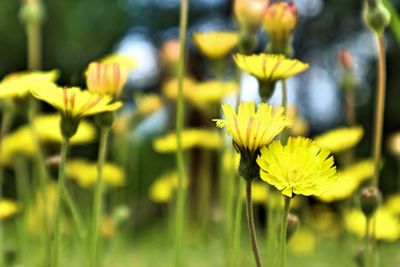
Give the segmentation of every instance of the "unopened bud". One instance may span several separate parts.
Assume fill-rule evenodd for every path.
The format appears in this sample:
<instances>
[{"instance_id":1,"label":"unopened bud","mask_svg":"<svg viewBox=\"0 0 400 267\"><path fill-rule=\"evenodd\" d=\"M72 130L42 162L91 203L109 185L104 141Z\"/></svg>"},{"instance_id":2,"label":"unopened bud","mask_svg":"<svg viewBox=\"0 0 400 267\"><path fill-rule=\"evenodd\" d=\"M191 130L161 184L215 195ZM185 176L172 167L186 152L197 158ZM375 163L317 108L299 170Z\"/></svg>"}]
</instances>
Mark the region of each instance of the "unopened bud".
<instances>
[{"instance_id":1,"label":"unopened bud","mask_svg":"<svg viewBox=\"0 0 400 267\"><path fill-rule=\"evenodd\" d=\"M381 194L377 188L372 186L366 188L361 191L361 198L360 196L361 207L362 211L367 218L371 217L375 212L379 206L381 202Z\"/></svg>"},{"instance_id":2,"label":"unopened bud","mask_svg":"<svg viewBox=\"0 0 400 267\"><path fill-rule=\"evenodd\" d=\"M391 17L390 13L380 0L369 0L371 1L367 1L364 5L364 13L363 15L365 24L374 31L378 33L382 33L387 26L389 25Z\"/></svg>"},{"instance_id":3,"label":"unopened bud","mask_svg":"<svg viewBox=\"0 0 400 267\"><path fill-rule=\"evenodd\" d=\"M353 62L351 53L347 50L346 49L342 49L339 53L339 61L344 70L348 70L346 71L352 70L353 66Z\"/></svg>"},{"instance_id":4,"label":"unopened bud","mask_svg":"<svg viewBox=\"0 0 400 267\"><path fill-rule=\"evenodd\" d=\"M45 11L43 6L41 2L37 0L26 0L22 5L20 10L19 13L19 17L21 21L25 24L37 23L41 23L43 20L45 16Z\"/></svg>"},{"instance_id":5,"label":"unopened bud","mask_svg":"<svg viewBox=\"0 0 400 267\"><path fill-rule=\"evenodd\" d=\"M297 215L291 214L288 215L287 228L287 241L289 241L294 234L298 228L300 224L300 221Z\"/></svg>"},{"instance_id":6,"label":"unopened bud","mask_svg":"<svg viewBox=\"0 0 400 267\"><path fill-rule=\"evenodd\" d=\"M261 24L265 10L268 4L269 0L235 0L233 8L235 17L238 22L240 27L249 30L253 32L257 31L257 30Z\"/></svg>"},{"instance_id":7,"label":"unopened bud","mask_svg":"<svg viewBox=\"0 0 400 267\"><path fill-rule=\"evenodd\" d=\"M239 149L239 150L240 154L240 160L238 170L239 175L246 180L251 181L259 177L260 169L260 168L256 161L257 157L259 153L258 151L254 152L251 152L244 149L240 149L238 147L234 142L234 145L235 149Z\"/></svg>"}]
</instances>

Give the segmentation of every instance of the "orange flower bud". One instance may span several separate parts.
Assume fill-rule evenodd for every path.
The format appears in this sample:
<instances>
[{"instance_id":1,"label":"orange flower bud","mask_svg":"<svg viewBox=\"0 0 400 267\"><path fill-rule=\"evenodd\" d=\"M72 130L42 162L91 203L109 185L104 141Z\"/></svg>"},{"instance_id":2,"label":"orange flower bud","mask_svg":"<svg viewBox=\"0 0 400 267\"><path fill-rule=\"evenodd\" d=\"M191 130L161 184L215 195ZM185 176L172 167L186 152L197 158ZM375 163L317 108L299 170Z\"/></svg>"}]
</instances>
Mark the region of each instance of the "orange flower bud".
<instances>
[{"instance_id":1,"label":"orange flower bud","mask_svg":"<svg viewBox=\"0 0 400 267\"><path fill-rule=\"evenodd\" d=\"M115 98L119 96L123 87L127 80L128 74L127 70L116 63L109 63L111 64L104 63L94 62L89 64L89 66L86 72L86 81L88 89L91 93L102 95L109 95Z\"/></svg>"},{"instance_id":2,"label":"orange flower bud","mask_svg":"<svg viewBox=\"0 0 400 267\"><path fill-rule=\"evenodd\" d=\"M351 54L348 50L344 49L342 49L339 53L339 59L340 63L343 68L343 69L347 70L351 70L353 65L352 55Z\"/></svg>"},{"instance_id":3,"label":"orange flower bud","mask_svg":"<svg viewBox=\"0 0 400 267\"><path fill-rule=\"evenodd\" d=\"M268 6L269 0L235 0L233 8L235 17L239 24L244 27L249 28L257 29L260 25L262 21L265 10Z\"/></svg>"},{"instance_id":4,"label":"orange flower bud","mask_svg":"<svg viewBox=\"0 0 400 267\"><path fill-rule=\"evenodd\" d=\"M168 66L177 64L179 60L180 47L179 40L175 39L170 39L165 42L162 45L160 49L163 62Z\"/></svg>"},{"instance_id":5,"label":"orange flower bud","mask_svg":"<svg viewBox=\"0 0 400 267\"><path fill-rule=\"evenodd\" d=\"M273 42L281 42L288 39L288 37L293 31L297 23L298 14L296 5L292 2L288 3L284 2L278 2L269 5L266 10L263 19L263 26Z\"/></svg>"}]
</instances>

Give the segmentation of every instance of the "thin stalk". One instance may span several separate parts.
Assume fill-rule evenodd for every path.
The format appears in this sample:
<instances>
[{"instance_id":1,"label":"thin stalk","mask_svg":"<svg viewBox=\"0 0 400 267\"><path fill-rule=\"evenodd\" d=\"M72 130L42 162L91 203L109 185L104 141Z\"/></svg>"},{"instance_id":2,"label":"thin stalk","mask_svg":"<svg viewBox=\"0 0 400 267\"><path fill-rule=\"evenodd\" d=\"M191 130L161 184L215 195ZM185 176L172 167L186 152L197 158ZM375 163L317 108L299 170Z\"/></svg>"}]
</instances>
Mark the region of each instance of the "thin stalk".
<instances>
[{"instance_id":1,"label":"thin stalk","mask_svg":"<svg viewBox=\"0 0 400 267\"><path fill-rule=\"evenodd\" d=\"M350 126L352 126L356 124L356 116L355 99L356 101L355 89L351 90L347 90L346 95L346 116L347 124Z\"/></svg>"},{"instance_id":2,"label":"thin stalk","mask_svg":"<svg viewBox=\"0 0 400 267\"><path fill-rule=\"evenodd\" d=\"M365 267L369 267L372 266L372 262L373 258L371 251L371 236L370 232L371 218L369 217L366 218L366 222L365 237L364 235L365 240L364 259L364 265Z\"/></svg>"},{"instance_id":3,"label":"thin stalk","mask_svg":"<svg viewBox=\"0 0 400 267\"><path fill-rule=\"evenodd\" d=\"M380 164L381 160L382 140L384 118L385 102L386 80L386 61L385 54L384 33L375 34L375 38L377 47L378 57L378 69L377 94L375 106L375 114L373 140L373 149L374 167L373 186L378 188L379 186Z\"/></svg>"},{"instance_id":4,"label":"thin stalk","mask_svg":"<svg viewBox=\"0 0 400 267\"><path fill-rule=\"evenodd\" d=\"M98 256L99 255L98 251L100 247L101 242L100 237L100 224L102 217L103 195L104 194L103 169L105 162L106 155L107 149L107 142L110 129L108 128L102 128L101 133L99 147L97 167L97 178L95 188L93 206L93 212L91 228L91 251L90 266L95 267L101 266Z\"/></svg>"},{"instance_id":5,"label":"thin stalk","mask_svg":"<svg viewBox=\"0 0 400 267\"><path fill-rule=\"evenodd\" d=\"M249 234L252 245L253 253L255 258L256 264L257 267L261 267L262 266L258 248L257 244L255 228L254 221L253 213L252 200L252 182L250 181L246 181L246 206L247 222Z\"/></svg>"},{"instance_id":6,"label":"thin stalk","mask_svg":"<svg viewBox=\"0 0 400 267\"><path fill-rule=\"evenodd\" d=\"M210 202L211 188L211 151L204 151L201 155L200 163L199 176L200 180L199 183L198 202L199 200L198 207L198 218L200 225L201 233L204 234L207 232L207 226L209 219Z\"/></svg>"},{"instance_id":7,"label":"thin stalk","mask_svg":"<svg viewBox=\"0 0 400 267\"><path fill-rule=\"evenodd\" d=\"M287 115L288 101L287 84L286 79L284 79L281 81L282 85L282 102L281 104L284 109L284 115ZM289 136L289 131L286 127L282 132L280 138L283 144L286 144Z\"/></svg>"},{"instance_id":8,"label":"thin stalk","mask_svg":"<svg viewBox=\"0 0 400 267\"><path fill-rule=\"evenodd\" d=\"M284 196L284 210L283 210L281 227L280 236L280 250L279 248L280 254L280 267L285 267L286 263L286 247L287 225L288 217L290 202L291 198Z\"/></svg>"},{"instance_id":9,"label":"thin stalk","mask_svg":"<svg viewBox=\"0 0 400 267\"><path fill-rule=\"evenodd\" d=\"M28 46L28 52L27 50L28 56L28 69L31 70L37 70L41 69L41 36L41 24L39 23L33 22L35 23L28 23L26 27L27 38Z\"/></svg>"},{"instance_id":10,"label":"thin stalk","mask_svg":"<svg viewBox=\"0 0 400 267\"><path fill-rule=\"evenodd\" d=\"M276 250L275 242L276 244L277 232L276 230L277 226L277 221L276 223L277 218L276 214L277 212L274 206L273 205L271 198L269 197L266 201L265 206L268 211L267 214L267 227L266 231L267 237L266 235L267 245L267 266L274 266L274 261L276 253L275 248ZM269 196L273 197L271 195L275 193L271 190L269 190Z\"/></svg>"},{"instance_id":11,"label":"thin stalk","mask_svg":"<svg viewBox=\"0 0 400 267\"><path fill-rule=\"evenodd\" d=\"M184 228L185 207L186 189L185 191L184 180L186 175L184 155L182 147L182 132L184 125L184 108L185 110L183 95L183 81L185 73L186 38L188 14L188 9L189 5L188 0L181 0L180 21L180 53L178 67L178 85L177 108L176 120L177 148L176 155L178 174L178 182L176 206L176 210L175 249L175 266L181 266L181 257L183 232Z\"/></svg>"},{"instance_id":12,"label":"thin stalk","mask_svg":"<svg viewBox=\"0 0 400 267\"><path fill-rule=\"evenodd\" d=\"M85 238L86 234L82 220L82 218L75 203L68 190L65 186L64 188L63 193L64 200L66 203L70 211L79 237L81 242L84 238Z\"/></svg>"},{"instance_id":13,"label":"thin stalk","mask_svg":"<svg viewBox=\"0 0 400 267\"><path fill-rule=\"evenodd\" d=\"M61 203L64 185L65 175L65 168L68 154L69 144L69 139L64 137L61 146L61 159L59 168L58 173L58 181L56 201L55 212L54 229L53 227L54 233L54 237L51 242L53 243L51 247L52 249L51 267L58 267L59 263L59 255L61 236L61 224L62 210Z\"/></svg>"},{"instance_id":14,"label":"thin stalk","mask_svg":"<svg viewBox=\"0 0 400 267\"><path fill-rule=\"evenodd\" d=\"M234 221L233 232L232 249L230 266L234 267L239 266L239 259L240 251L241 229L242 221L243 199L243 182L241 178L239 180L238 178L237 195L235 211L235 217Z\"/></svg>"}]
</instances>

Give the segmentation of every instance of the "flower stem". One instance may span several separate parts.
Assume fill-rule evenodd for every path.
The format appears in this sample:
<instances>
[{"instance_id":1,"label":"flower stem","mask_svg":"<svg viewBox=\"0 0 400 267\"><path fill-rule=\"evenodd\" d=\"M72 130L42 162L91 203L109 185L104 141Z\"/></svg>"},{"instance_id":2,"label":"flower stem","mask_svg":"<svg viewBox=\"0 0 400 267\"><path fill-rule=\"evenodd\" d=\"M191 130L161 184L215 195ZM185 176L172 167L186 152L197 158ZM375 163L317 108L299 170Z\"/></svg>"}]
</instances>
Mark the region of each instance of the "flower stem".
<instances>
[{"instance_id":1,"label":"flower stem","mask_svg":"<svg viewBox=\"0 0 400 267\"><path fill-rule=\"evenodd\" d=\"M371 217L367 217L366 219L365 240L364 259L364 266L367 267L368 267L372 266L372 262L373 258L371 251L371 237L370 233Z\"/></svg>"},{"instance_id":2,"label":"flower stem","mask_svg":"<svg viewBox=\"0 0 400 267\"><path fill-rule=\"evenodd\" d=\"M181 0L180 19L180 53L178 67L178 85L177 108L176 122L177 146L176 156L178 173L178 184L176 206L175 252L175 266L181 266L181 260L182 243L185 212L185 206L186 190L184 184L184 180L186 175L184 155L182 147L182 132L184 124L184 110L183 87L183 81L185 73L186 38L188 14L188 9L189 5L188 0Z\"/></svg>"},{"instance_id":3,"label":"flower stem","mask_svg":"<svg viewBox=\"0 0 400 267\"><path fill-rule=\"evenodd\" d=\"M288 217L290 202L291 198L284 196L284 210L283 210L281 227L280 236L280 267L285 267L286 261L286 246L287 226Z\"/></svg>"},{"instance_id":4,"label":"flower stem","mask_svg":"<svg viewBox=\"0 0 400 267\"><path fill-rule=\"evenodd\" d=\"M37 70L41 69L41 28L40 30L41 25L40 23L34 22L33 23L29 23L26 25L26 29L28 46L28 69L31 70Z\"/></svg>"},{"instance_id":5,"label":"flower stem","mask_svg":"<svg viewBox=\"0 0 400 267\"><path fill-rule=\"evenodd\" d=\"M239 266L239 260L238 258L240 250L241 229L242 221L243 197L243 184L242 179L238 179L237 194L234 223L233 230L233 234L232 249L230 266Z\"/></svg>"},{"instance_id":6,"label":"flower stem","mask_svg":"<svg viewBox=\"0 0 400 267\"><path fill-rule=\"evenodd\" d=\"M379 183L380 165L381 159L382 141L383 125L385 105L386 76L386 63L385 54L384 33L376 33L375 36L377 46L378 56L378 73L377 90L377 94L375 108L375 112L373 148L374 167L373 186L379 188Z\"/></svg>"},{"instance_id":7,"label":"flower stem","mask_svg":"<svg viewBox=\"0 0 400 267\"><path fill-rule=\"evenodd\" d=\"M54 233L54 237L52 240L53 245L52 246L52 250L51 267L57 267L59 262L58 258L59 254L60 245L61 237L61 222L62 212L61 201L63 192L65 176L65 169L67 158L69 146L69 139L64 137L61 146L61 159L59 168L58 173L58 181L56 201L55 212L54 228L53 229Z\"/></svg>"},{"instance_id":8,"label":"flower stem","mask_svg":"<svg viewBox=\"0 0 400 267\"><path fill-rule=\"evenodd\" d=\"M282 102L281 104L284 109L284 115L287 115L288 101L287 88L287 84L286 79L283 79L282 82ZM281 140L283 144L286 144L288 139L289 133L289 131L286 127L282 132L281 136Z\"/></svg>"},{"instance_id":9,"label":"flower stem","mask_svg":"<svg viewBox=\"0 0 400 267\"><path fill-rule=\"evenodd\" d=\"M100 247L101 242L100 237L100 224L102 216L103 196L104 189L103 174L103 169L105 162L106 155L107 149L107 142L110 128L106 127L101 128L101 133L99 147L97 167L97 177L94 194L92 222L91 227L91 250L90 267L96 267L101 266L98 256L98 251Z\"/></svg>"},{"instance_id":10,"label":"flower stem","mask_svg":"<svg viewBox=\"0 0 400 267\"><path fill-rule=\"evenodd\" d=\"M252 182L248 180L246 182L246 207L247 221L250 238L252 245L252 247L257 267L262 267L260 258L257 244L255 228L254 221L252 203Z\"/></svg>"}]
</instances>

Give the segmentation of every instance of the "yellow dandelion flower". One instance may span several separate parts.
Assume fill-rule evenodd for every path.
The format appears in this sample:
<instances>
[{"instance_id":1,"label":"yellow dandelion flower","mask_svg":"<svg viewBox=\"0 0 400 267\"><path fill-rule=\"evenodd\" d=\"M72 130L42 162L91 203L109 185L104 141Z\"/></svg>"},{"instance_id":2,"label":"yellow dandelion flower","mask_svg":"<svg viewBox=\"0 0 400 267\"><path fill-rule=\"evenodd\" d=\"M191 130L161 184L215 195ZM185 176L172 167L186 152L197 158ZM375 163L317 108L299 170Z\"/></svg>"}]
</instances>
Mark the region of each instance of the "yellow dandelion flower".
<instances>
[{"instance_id":1,"label":"yellow dandelion flower","mask_svg":"<svg viewBox=\"0 0 400 267\"><path fill-rule=\"evenodd\" d=\"M172 200L178 181L177 173L176 172L172 172L161 176L161 177L154 181L150 187L148 194L149 198L154 202L159 203L166 203Z\"/></svg>"},{"instance_id":2,"label":"yellow dandelion flower","mask_svg":"<svg viewBox=\"0 0 400 267\"><path fill-rule=\"evenodd\" d=\"M74 180L83 188L89 188L95 185L97 178L97 163L93 162L94 163L81 159L75 159L67 163L66 169L66 173L68 177ZM125 174L123 170L118 166L110 163L106 163L103 167L103 177L105 184L111 187L119 187L125 185Z\"/></svg>"},{"instance_id":3,"label":"yellow dandelion flower","mask_svg":"<svg viewBox=\"0 0 400 267\"><path fill-rule=\"evenodd\" d=\"M105 63L93 62L89 64L86 73L86 81L89 92L100 95L107 95L111 96L115 98L119 96L125 83L126 83L128 76L128 70L116 63Z\"/></svg>"},{"instance_id":4,"label":"yellow dandelion flower","mask_svg":"<svg viewBox=\"0 0 400 267\"><path fill-rule=\"evenodd\" d=\"M195 43L203 55L211 59L219 59L225 57L237 44L239 40L239 35L235 32L230 32L215 31L211 32L198 32L193 35L193 38Z\"/></svg>"},{"instance_id":5,"label":"yellow dandelion flower","mask_svg":"<svg viewBox=\"0 0 400 267\"><path fill-rule=\"evenodd\" d=\"M396 217L385 208L379 208L376 212L374 217L376 221L376 229L375 231L376 235L375 237L379 240L394 241L400 237L400 226L398 221ZM366 219L363 213L359 210L350 210L345 215L345 225L347 230L362 238L364 237L366 228Z\"/></svg>"},{"instance_id":6,"label":"yellow dandelion flower","mask_svg":"<svg viewBox=\"0 0 400 267\"><path fill-rule=\"evenodd\" d=\"M327 185L324 191L318 198L322 201L327 202L331 202L343 200L353 195L359 187L361 183L368 179L372 177L374 172L374 164L372 160L363 160L352 165L343 170L339 170L336 175L338 180L333 184Z\"/></svg>"},{"instance_id":7,"label":"yellow dandelion flower","mask_svg":"<svg viewBox=\"0 0 400 267\"><path fill-rule=\"evenodd\" d=\"M28 127L24 127L16 130L5 137L2 142L2 153L0 158L1 160L0 164L5 165L9 165L13 163L15 156L20 155L31 157L35 155L37 151L36 146L33 139L30 131Z\"/></svg>"},{"instance_id":8,"label":"yellow dandelion flower","mask_svg":"<svg viewBox=\"0 0 400 267\"><path fill-rule=\"evenodd\" d=\"M334 153L345 151L352 148L358 144L361 140L363 136L364 132L363 128L360 126L353 127L346 127L335 129L323 134L315 137L315 141L319 144L318 145L327 149Z\"/></svg>"},{"instance_id":9,"label":"yellow dandelion flower","mask_svg":"<svg viewBox=\"0 0 400 267\"><path fill-rule=\"evenodd\" d=\"M131 70L137 67L138 65L137 59L132 56L122 53L115 53L107 56L100 60L101 63L108 64L117 64L124 68L128 70Z\"/></svg>"},{"instance_id":10,"label":"yellow dandelion flower","mask_svg":"<svg viewBox=\"0 0 400 267\"><path fill-rule=\"evenodd\" d=\"M54 86L54 81L59 77L59 72L55 70L51 71L45 72L30 72L14 73L7 76L0 82L0 99L9 98L18 98L23 97L29 94L30 90L37 88L46 87L50 87Z\"/></svg>"},{"instance_id":11,"label":"yellow dandelion flower","mask_svg":"<svg viewBox=\"0 0 400 267\"><path fill-rule=\"evenodd\" d=\"M0 202L0 219L4 219L12 216L16 214L20 209L20 207L18 203L14 201L6 199L1 199Z\"/></svg>"},{"instance_id":12,"label":"yellow dandelion flower","mask_svg":"<svg viewBox=\"0 0 400 267\"><path fill-rule=\"evenodd\" d=\"M388 198L385 202L383 206L389 211L394 214L400 216L400 194L396 194Z\"/></svg>"},{"instance_id":13,"label":"yellow dandelion flower","mask_svg":"<svg viewBox=\"0 0 400 267\"><path fill-rule=\"evenodd\" d=\"M274 186L286 196L291 197L295 194L308 196L311 195L320 195L328 184L334 183L336 178L335 174L336 170L333 157L328 150L318 147L313 140L302 137L290 137L286 146L282 146L281 141L275 141L268 146L261 149L261 155L256 159L260 167L260 175L263 180Z\"/></svg>"},{"instance_id":14,"label":"yellow dandelion flower","mask_svg":"<svg viewBox=\"0 0 400 267\"><path fill-rule=\"evenodd\" d=\"M79 120L81 117L88 116L115 110L122 106L122 102L112 102L112 98L109 96L96 95L76 87L67 88L53 87L42 87L40 88L36 88L31 91L35 97L48 103L61 112L64 117L74 120Z\"/></svg>"},{"instance_id":15,"label":"yellow dandelion flower","mask_svg":"<svg viewBox=\"0 0 400 267\"><path fill-rule=\"evenodd\" d=\"M137 94L135 98L137 106L137 110L136 111L139 115L143 116L147 116L159 110L163 106L163 102L160 96L156 94L146 94L148 95L142 94Z\"/></svg>"},{"instance_id":16,"label":"yellow dandelion flower","mask_svg":"<svg viewBox=\"0 0 400 267\"><path fill-rule=\"evenodd\" d=\"M219 132L212 130L200 129L184 129L182 133L182 149L190 149L195 147L199 147L207 149L216 149L220 148L222 143L223 143L223 139ZM153 142L153 146L156 151L160 153L168 153L176 151L177 147L177 139L175 133L171 133L157 139Z\"/></svg>"},{"instance_id":17,"label":"yellow dandelion flower","mask_svg":"<svg viewBox=\"0 0 400 267\"><path fill-rule=\"evenodd\" d=\"M250 74L254 76L258 79L262 81L269 82L273 82L279 80L288 78L298 74L308 69L309 65L298 60L286 58L286 57L282 55L278 55L262 53L257 55L249 55L237 54L233 57L236 64L241 70Z\"/></svg>"},{"instance_id":18,"label":"yellow dandelion flower","mask_svg":"<svg viewBox=\"0 0 400 267\"><path fill-rule=\"evenodd\" d=\"M264 146L268 145L285 127L290 126L292 122L283 114L284 109L282 108L273 114L271 106L265 103L259 104L256 112L254 102L245 102L240 104L238 110L238 114L236 114L234 108L228 104L223 104L222 107L223 112L226 118L225 120L219 119L215 119L217 126L221 128L226 127L228 133L232 135L233 141L236 148L240 151L245 151L254 152Z\"/></svg>"},{"instance_id":19,"label":"yellow dandelion flower","mask_svg":"<svg viewBox=\"0 0 400 267\"><path fill-rule=\"evenodd\" d=\"M288 248L292 253L297 255L300 256L304 256L311 255L315 250L316 244L317 242L316 237L312 230L305 228L301 228L296 231L290 241L289 240Z\"/></svg>"}]
</instances>

